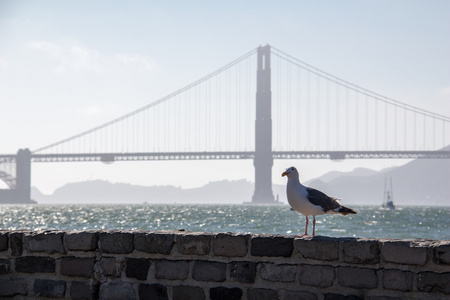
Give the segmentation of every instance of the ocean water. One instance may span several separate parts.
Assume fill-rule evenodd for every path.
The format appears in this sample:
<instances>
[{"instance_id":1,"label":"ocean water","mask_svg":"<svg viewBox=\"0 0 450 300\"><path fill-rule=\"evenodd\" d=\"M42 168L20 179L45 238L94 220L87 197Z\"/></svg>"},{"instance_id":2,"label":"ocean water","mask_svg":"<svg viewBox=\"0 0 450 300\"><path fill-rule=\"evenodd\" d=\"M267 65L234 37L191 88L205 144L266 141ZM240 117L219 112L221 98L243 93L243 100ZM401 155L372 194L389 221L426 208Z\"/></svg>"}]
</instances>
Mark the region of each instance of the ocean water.
<instances>
[{"instance_id":1,"label":"ocean water","mask_svg":"<svg viewBox=\"0 0 450 300\"><path fill-rule=\"evenodd\" d=\"M304 234L305 217L291 210L288 205L182 205L178 204L168 205L164 204L130 205L0 205L0 230L80 230L103 229L142 230L181 230L204 232L225 232L262 234L260 233L298 235ZM339 237L384 238L413 239L417 238L443 240L450 240L450 207L400 207L397 211L382 210L374 206L351 206L359 214L346 216L336 215L325 215L316 217L316 235ZM312 219L310 216L310 225L308 233L312 234Z\"/></svg>"}]
</instances>

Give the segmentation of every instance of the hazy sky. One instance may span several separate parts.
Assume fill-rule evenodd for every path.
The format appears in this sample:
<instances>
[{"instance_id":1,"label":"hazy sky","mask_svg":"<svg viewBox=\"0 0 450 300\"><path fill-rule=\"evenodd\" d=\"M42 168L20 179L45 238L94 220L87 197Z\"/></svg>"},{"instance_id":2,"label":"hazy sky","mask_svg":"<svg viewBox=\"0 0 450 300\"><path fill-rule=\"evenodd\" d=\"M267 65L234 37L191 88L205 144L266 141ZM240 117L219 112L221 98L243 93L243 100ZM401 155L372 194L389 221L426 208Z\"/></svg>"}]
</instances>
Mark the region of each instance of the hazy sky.
<instances>
[{"instance_id":1,"label":"hazy sky","mask_svg":"<svg viewBox=\"0 0 450 300\"><path fill-rule=\"evenodd\" d=\"M399 1L148 1L77 1L0 0L0 154L14 153L20 148L35 149L89 129L154 101L206 75L258 46L268 43L293 56L341 78L397 100L445 115L450 115L450 0ZM97 178L145 185L170 184L186 187L200 186L210 181L225 179L254 179L253 162L247 161L134 162L121 165L33 163L32 184L48 194L66 182ZM307 180L332 170L350 170L358 166L378 169L407 161L347 161L339 163L326 161L282 161L275 161L273 169L274 183L285 183L280 174L285 168L296 164L301 170L302 179Z\"/></svg>"}]
</instances>

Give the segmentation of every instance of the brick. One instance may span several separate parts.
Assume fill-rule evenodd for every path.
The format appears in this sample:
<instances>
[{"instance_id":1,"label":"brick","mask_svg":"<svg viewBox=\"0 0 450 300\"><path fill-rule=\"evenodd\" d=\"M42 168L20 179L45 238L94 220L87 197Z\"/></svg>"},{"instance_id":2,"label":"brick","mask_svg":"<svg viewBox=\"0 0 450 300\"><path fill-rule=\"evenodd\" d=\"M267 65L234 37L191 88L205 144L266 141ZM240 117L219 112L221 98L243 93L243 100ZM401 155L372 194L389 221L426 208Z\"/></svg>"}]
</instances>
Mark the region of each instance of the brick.
<instances>
[{"instance_id":1,"label":"brick","mask_svg":"<svg viewBox=\"0 0 450 300\"><path fill-rule=\"evenodd\" d=\"M450 241L445 241L447 242L440 242L442 243L438 245L434 247L433 248L433 259L434 263L441 265L450 265Z\"/></svg>"},{"instance_id":2,"label":"brick","mask_svg":"<svg viewBox=\"0 0 450 300\"><path fill-rule=\"evenodd\" d=\"M364 300L364 298L356 295L344 295L332 293L329 293L325 294L324 300Z\"/></svg>"},{"instance_id":3,"label":"brick","mask_svg":"<svg viewBox=\"0 0 450 300\"><path fill-rule=\"evenodd\" d=\"M244 257L247 253L247 248L249 237L249 235L227 234L223 233L219 233L214 236L213 241L213 252L216 256L239 257Z\"/></svg>"},{"instance_id":4,"label":"brick","mask_svg":"<svg viewBox=\"0 0 450 300\"><path fill-rule=\"evenodd\" d=\"M186 286L174 286L172 289L173 296L173 300L203 300L205 299L205 295L204 291L200 287Z\"/></svg>"},{"instance_id":5,"label":"brick","mask_svg":"<svg viewBox=\"0 0 450 300\"><path fill-rule=\"evenodd\" d=\"M136 233L134 242L136 250L141 251L148 253L158 253L167 255L171 252L174 242L174 234L162 233L149 233L145 232L143 233Z\"/></svg>"},{"instance_id":6,"label":"brick","mask_svg":"<svg viewBox=\"0 0 450 300\"><path fill-rule=\"evenodd\" d=\"M145 300L149 299L156 300L169 300L168 296L167 289L166 287L160 284L143 284L141 283L138 288L139 300Z\"/></svg>"},{"instance_id":7,"label":"brick","mask_svg":"<svg viewBox=\"0 0 450 300\"><path fill-rule=\"evenodd\" d=\"M65 293L66 286L66 282L61 280L36 279L34 282L33 287L33 294L37 296L46 297L64 297Z\"/></svg>"},{"instance_id":8,"label":"brick","mask_svg":"<svg viewBox=\"0 0 450 300\"><path fill-rule=\"evenodd\" d=\"M111 282L109 283L105 283L100 286L99 295L99 299L102 300L118 299L123 300L136 300L136 293L131 282Z\"/></svg>"},{"instance_id":9,"label":"brick","mask_svg":"<svg viewBox=\"0 0 450 300\"><path fill-rule=\"evenodd\" d=\"M28 293L27 283L25 279L0 279L0 296L3 297L12 297L18 295L27 295Z\"/></svg>"},{"instance_id":10,"label":"brick","mask_svg":"<svg viewBox=\"0 0 450 300\"><path fill-rule=\"evenodd\" d=\"M99 237L99 246L100 250L107 253L124 254L128 254L134 251L134 236L131 232L115 231L113 230L111 231L100 232Z\"/></svg>"},{"instance_id":11,"label":"brick","mask_svg":"<svg viewBox=\"0 0 450 300\"><path fill-rule=\"evenodd\" d=\"M211 288L210 291L210 299L213 300L240 300L242 297L242 290L239 288L237 288L215 287L217 288Z\"/></svg>"},{"instance_id":12,"label":"brick","mask_svg":"<svg viewBox=\"0 0 450 300\"><path fill-rule=\"evenodd\" d=\"M201 234L181 234L176 236L177 250L179 253L189 255L205 255L210 253L211 249L211 235Z\"/></svg>"},{"instance_id":13,"label":"brick","mask_svg":"<svg viewBox=\"0 0 450 300\"><path fill-rule=\"evenodd\" d=\"M123 265L121 262L117 262L115 258L113 257L102 257L99 261L95 263L94 268L97 276L98 275L102 275L100 277L108 276L117 277L115 278L120 277L120 275L122 271ZM99 281L103 281L103 278L102 280Z\"/></svg>"},{"instance_id":14,"label":"brick","mask_svg":"<svg viewBox=\"0 0 450 300\"><path fill-rule=\"evenodd\" d=\"M310 265L301 265L299 271L299 280L300 284L304 285L313 286L324 288L333 285L334 275L334 268L330 266Z\"/></svg>"},{"instance_id":15,"label":"brick","mask_svg":"<svg viewBox=\"0 0 450 300\"><path fill-rule=\"evenodd\" d=\"M295 277L297 272L297 266L293 265L281 264L279 265L271 263L262 263L260 273L261 271L261 276L264 280L268 280L274 282L291 282L295 281Z\"/></svg>"},{"instance_id":16,"label":"brick","mask_svg":"<svg viewBox=\"0 0 450 300\"><path fill-rule=\"evenodd\" d=\"M8 238L8 233L6 232L0 232L0 251L7 251L9 247L8 246L9 239Z\"/></svg>"},{"instance_id":17,"label":"brick","mask_svg":"<svg viewBox=\"0 0 450 300\"><path fill-rule=\"evenodd\" d=\"M260 256L275 257L279 256L284 257L291 257L293 250L293 244L294 238L288 237L283 237L271 235L255 237L251 238L251 256Z\"/></svg>"},{"instance_id":18,"label":"brick","mask_svg":"<svg viewBox=\"0 0 450 300\"><path fill-rule=\"evenodd\" d=\"M47 232L35 233L31 233L25 234L23 238L25 247L29 252L45 252L50 254L57 253L65 253L64 245L63 244L63 240L64 232L57 232L49 231L51 232Z\"/></svg>"},{"instance_id":19,"label":"brick","mask_svg":"<svg viewBox=\"0 0 450 300\"><path fill-rule=\"evenodd\" d=\"M67 250L78 251L93 251L97 249L98 240L99 232L94 232L87 231L85 232L67 232L64 237L64 242L66 246Z\"/></svg>"},{"instance_id":20,"label":"brick","mask_svg":"<svg viewBox=\"0 0 450 300\"><path fill-rule=\"evenodd\" d=\"M16 272L31 273L55 273L55 260L51 258L46 257L34 256L26 256L24 257L19 257L16 259L15 270Z\"/></svg>"},{"instance_id":21,"label":"brick","mask_svg":"<svg viewBox=\"0 0 450 300\"><path fill-rule=\"evenodd\" d=\"M189 271L189 262L180 260L181 261L169 260L159 260L155 262L155 277L158 279L180 280L184 280L187 278Z\"/></svg>"},{"instance_id":22,"label":"brick","mask_svg":"<svg viewBox=\"0 0 450 300\"><path fill-rule=\"evenodd\" d=\"M88 258L68 257L62 257L61 260L61 264L60 266L62 275L83 277L88 278L93 277L93 271L95 260L95 258Z\"/></svg>"},{"instance_id":23,"label":"brick","mask_svg":"<svg viewBox=\"0 0 450 300\"><path fill-rule=\"evenodd\" d=\"M274 300L279 299L278 294L279 293L275 290L259 288L250 288L248 291L247 295L247 299L250 300Z\"/></svg>"},{"instance_id":24,"label":"brick","mask_svg":"<svg viewBox=\"0 0 450 300\"><path fill-rule=\"evenodd\" d=\"M424 265L427 260L427 247L417 247L412 243L408 241L389 241L383 243L381 250L381 254L384 261L389 262L402 264L417 265Z\"/></svg>"},{"instance_id":25,"label":"brick","mask_svg":"<svg viewBox=\"0 0 450 300\"><path fill-rule=\"evenodd\" d=\"M286 291L285 297L284 300L317 300L317 296L313 293L304 291Z\"/></svg>"},{"instance_id":26,"label":"brick","mask_svg":"<svg viewBox=\"0 0 450 300\"><path fill-rule=\"evenodd\" d=\"M70 292L70 298L73 299L87 299L91 300L98 299L98 285L94 285L88 282L80 281L75 281L71 283Z\"/></svg>"},{"instance_id":27,"label":"brick","mask_svg":"<svg viewBox=\"0 0 450 300\"><path fill-rule=\"evenodd\" d=\"M426 272L422 272L418 274L417 283L417 287L419 291L430 293L441 293L450 294L450 273L442 273Z\"/></svg>"},{"instance_id":28,"label":"brick","mask_svg":"<svg viewBox=\"0 0 450 300\"><path fill-rule=\"evenodd\" d=\"M294 244L296 250L300 252L303 257L306 258L324 261L334 261L339 259L339 242L335 238L321 237L315 236L317 237L307 238L295 239Z\"/></svg>"},{"instance_id":29,"label":"brick","mask_svg":"<svg viewBox=\"0 0 450 300\"><path fill-rule=\"evenodd\" d=\"M221 262L199 261L195 261L193 268L193 273L192 277L198 281L204 281L221 282L225 281L226 277L226 264Z\"/></svg>"},{"instance_id":30,"label":"brick","mask_svg":"<svg viewBox=\"0 0 450 300\"><path fill-rule=\"evenodd\" d=\"M131 278L135 278L141 280L146 280L150 266L150 261L146 259L127 258L126 263L126 276Z\"/></svg>"},{"instance_id":31,"label":"brick","mask_svg":"<svg viewBox=\"0 0 450 300\"><path fill-rule=\"evenodd\" d=\"M14 256L21 256L23 252L23 237L24 233L16 232L15 233L11 233L9 236L9 240L11 251L11 255Z\"/></svg>"},{"instance_id":32,"label":"brick","mask_svg":"<svg viewBox=\"0 0 450 300\"><path fill-rule=\"evenodd\" d=\"M255 282L256 274L256 264L253 262L240 261L238 262L231 262L230 265L230 278L238 281L244 283L253 283Z\"/></svg>"},{"instance_id":33,"label":"brick","mask_svg":"<svg viewBox=\"0 0 450 300\"><path fill-rule=\"evenodd\" d=\"M0 257L0 275L2 274L6 274L10 272L10 260L8 259L1 259Z\"/></svg>"},{"instance_id":34,"label":"brick","mask_svg":"<svg viewBox=\"0 0 450 300\"><path fill-rule=\"evenodd\" d=\"M379 263L380 259L380 250L378 241L370 240L356 240L344 241L343 246L343 258L344 262L358 264L375 264Z\"/></svg>"},{"instance_id":35,"label":"brick","mask_svg":"<svg viewBox=\"0 0 450 300\"><path fill-rule=\"evenodd\" d=\"M412 291L413 283L413 275L411 272L407 272L398 270L383 270L383 287L384 289L404 291L404 292L408 291Z\"/></svg>"},{"instance_id":36,"label":"brick","mask_svg":"<svg viewBox=\"0 0 450 300\"><path fill-rule=\"evenodd\" d=\"M378 284L378 278L375 270L371 269L360 268L346 267L338 267L337 273L338 281L341 286L356 288L376 288Z\"/></svg>"}]
</instances>

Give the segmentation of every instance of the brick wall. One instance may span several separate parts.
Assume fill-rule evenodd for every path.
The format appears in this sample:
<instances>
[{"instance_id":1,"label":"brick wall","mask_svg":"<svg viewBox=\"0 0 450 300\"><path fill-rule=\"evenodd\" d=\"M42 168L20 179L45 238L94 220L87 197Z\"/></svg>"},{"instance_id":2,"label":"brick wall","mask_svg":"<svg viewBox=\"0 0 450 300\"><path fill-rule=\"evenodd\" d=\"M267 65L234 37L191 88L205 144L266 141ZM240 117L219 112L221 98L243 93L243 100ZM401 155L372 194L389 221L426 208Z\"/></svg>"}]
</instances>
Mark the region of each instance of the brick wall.
<instances>
[{"instance_id":1,"label":"brick wall","mask_svg":"<svg viewBox=\"0 0 450 300\"><path fill-rule=\"evenodd\" d=\"M292 236L270 235L243 235L227 233L208 234L177 231L158 232L138 231L95 231L73 232L50 231L40 232L18 231L0 231L0 298L31 299L57 298L76 299L300 299L450 299L450 241L412 240L378 240L318 237L312 238L296 238Z\"/></svg>"}]
</instances>

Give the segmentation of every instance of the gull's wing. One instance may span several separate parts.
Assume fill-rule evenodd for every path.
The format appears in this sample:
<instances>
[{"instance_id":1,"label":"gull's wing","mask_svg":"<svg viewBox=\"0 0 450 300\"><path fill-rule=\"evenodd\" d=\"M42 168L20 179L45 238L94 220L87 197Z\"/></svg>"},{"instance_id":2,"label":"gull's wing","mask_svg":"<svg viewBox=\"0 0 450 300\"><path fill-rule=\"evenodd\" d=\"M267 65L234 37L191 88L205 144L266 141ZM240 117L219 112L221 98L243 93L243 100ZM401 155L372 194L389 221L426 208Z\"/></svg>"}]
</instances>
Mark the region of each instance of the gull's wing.
<instances>
[{"instance_id":1,"label":"gull's wing","mask_svg":"<svg viewBox=\"0 0 450 300\"><path fill-rule=\"evenodd\" d=\"M332 210L334 210L342 206L340 204L337 200L337 198L327 196L326 194L318 190L311 188L307 187L308 196L308 200L313 204L319 206L321 206L325 212Z\"/></svg>"}]
</instances>

